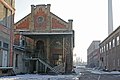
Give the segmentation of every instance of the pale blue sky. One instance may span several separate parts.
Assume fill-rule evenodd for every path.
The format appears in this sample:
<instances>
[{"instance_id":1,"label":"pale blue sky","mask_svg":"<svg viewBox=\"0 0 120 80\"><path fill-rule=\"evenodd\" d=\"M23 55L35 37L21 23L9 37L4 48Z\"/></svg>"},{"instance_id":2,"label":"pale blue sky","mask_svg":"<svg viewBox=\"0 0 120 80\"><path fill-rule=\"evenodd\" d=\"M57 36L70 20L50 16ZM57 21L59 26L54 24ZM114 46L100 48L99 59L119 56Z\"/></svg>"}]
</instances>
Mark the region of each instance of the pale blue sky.
<instances>
[{"instance_id":1,"label":"pale blue sky","mask_svg":"<svg viewBox=\"0 0 120 80\"><path fill-rule=\"evenodd\" d=\"M68 19L73 19L73 28L75 31L75 46L74 53L78 54L77 55L77 57L81 57L83 61L87 61L87 49L93 40L103 40L107 37L108 31L107 33L108 19L108 13L107 7L108 9L108 3L107 5L108 0L15 0L16 2L16 7L15 22L19 20L25 16L30 13L31 9L31 4L37 5L40 4L51 4L51 12L55 14L61 18L66 21L68 21ZM115 30L120 24L120 0L113 0L113 24Z\"/></svg>"}]
</instances>

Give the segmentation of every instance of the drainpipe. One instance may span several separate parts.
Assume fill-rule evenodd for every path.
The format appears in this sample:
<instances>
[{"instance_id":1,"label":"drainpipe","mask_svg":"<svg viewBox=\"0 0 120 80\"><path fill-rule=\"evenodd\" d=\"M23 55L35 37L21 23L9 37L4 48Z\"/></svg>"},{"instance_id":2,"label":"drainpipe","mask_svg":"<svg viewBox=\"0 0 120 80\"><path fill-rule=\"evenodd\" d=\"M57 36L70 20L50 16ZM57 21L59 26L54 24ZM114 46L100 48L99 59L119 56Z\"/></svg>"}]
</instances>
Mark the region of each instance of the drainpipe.
<instances>
[{"instance_id":1,"label":"drainpipe","mask_svg":"<svg viewBox=\"0 0 120 80\"><path fill-rule=\"evenodd\" d=\"M10 35L10 65L8 66L12 67L13 65L13 43L14 45L13 41L14 37L12 36L14 36L13 32L14 22L14 13L11 12L11 22Z\"/></svg>"}]
</instances>

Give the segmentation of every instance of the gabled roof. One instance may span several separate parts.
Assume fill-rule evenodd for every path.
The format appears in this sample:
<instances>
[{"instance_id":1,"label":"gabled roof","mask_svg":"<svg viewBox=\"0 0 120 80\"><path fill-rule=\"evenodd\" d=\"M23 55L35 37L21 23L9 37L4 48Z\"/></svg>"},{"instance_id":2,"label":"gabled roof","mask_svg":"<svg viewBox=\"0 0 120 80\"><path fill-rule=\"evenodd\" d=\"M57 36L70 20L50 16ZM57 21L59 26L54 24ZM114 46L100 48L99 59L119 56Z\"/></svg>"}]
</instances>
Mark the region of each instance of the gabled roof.
<instances>
[{"instance_id":1,"label":"gabled roof","mask_svg":"<svg viewBox=\"0 0 120 80\"><path fill-rule=\"evenodd\" d=\"M30 13L18 21L13 25L15 25L26 18L30 15L32 14ZM56 15L51 12L49 13L55 16L59 19L66 23L67 25L67 22Z\"/></svg>"}]
</instances>

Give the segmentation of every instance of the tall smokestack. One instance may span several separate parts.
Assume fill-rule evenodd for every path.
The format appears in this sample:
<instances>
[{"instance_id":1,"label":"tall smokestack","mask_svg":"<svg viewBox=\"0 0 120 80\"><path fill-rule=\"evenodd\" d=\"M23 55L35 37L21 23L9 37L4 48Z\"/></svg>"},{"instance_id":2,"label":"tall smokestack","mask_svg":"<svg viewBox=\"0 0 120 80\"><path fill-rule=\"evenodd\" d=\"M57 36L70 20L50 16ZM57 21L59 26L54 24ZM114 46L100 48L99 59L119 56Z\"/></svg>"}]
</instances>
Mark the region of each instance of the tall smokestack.
<instances>
[{"instance_id":1,"label":"tall smokestack","mask_svg":"<svg viewBox=\"0 0 120 80\"><path fill-rule=\"evenodd\" d=\"M112 0L108 0L108 35L112 33L113 29L113 19L112 6Z\"/></svg>"}]
</instances>

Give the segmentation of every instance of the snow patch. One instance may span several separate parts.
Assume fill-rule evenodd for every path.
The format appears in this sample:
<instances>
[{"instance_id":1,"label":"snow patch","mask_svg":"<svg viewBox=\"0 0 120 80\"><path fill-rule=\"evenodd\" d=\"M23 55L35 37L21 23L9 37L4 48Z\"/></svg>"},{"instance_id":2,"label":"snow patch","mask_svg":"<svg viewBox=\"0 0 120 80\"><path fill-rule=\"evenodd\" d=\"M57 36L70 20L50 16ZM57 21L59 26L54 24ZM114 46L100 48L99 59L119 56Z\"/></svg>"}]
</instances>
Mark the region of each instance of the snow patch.
<instances>
[{"instance_id":1,"label":"snow patch","mask_svg":"<svg viewBox=\"0 0 120 80\"><path fill-rule=\"evenodd\" d=\"M32 74L24 74L26 75L22 75L10 76L5 76L0 78L0 80L77 80L75 77L75 75L46 75Z\"/></svg>"},{"instance_id":2,"label":"snow patch","mask_svg":"<svg viewBox=\"0 0 120 80\"><path fill-rule=\"evenodd\" d=\"M114 71L108 72L96 70L92 70L89 72L96 74L110 74L117 75L115 74L120 75L120 72L118 71Z\"/></svg>"}]
</instances>

